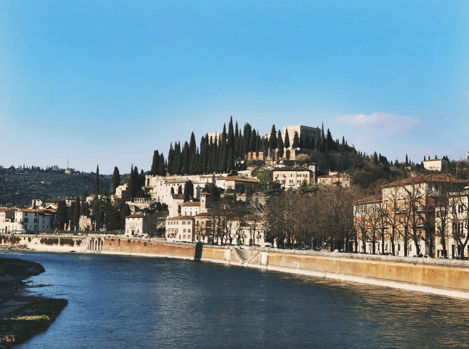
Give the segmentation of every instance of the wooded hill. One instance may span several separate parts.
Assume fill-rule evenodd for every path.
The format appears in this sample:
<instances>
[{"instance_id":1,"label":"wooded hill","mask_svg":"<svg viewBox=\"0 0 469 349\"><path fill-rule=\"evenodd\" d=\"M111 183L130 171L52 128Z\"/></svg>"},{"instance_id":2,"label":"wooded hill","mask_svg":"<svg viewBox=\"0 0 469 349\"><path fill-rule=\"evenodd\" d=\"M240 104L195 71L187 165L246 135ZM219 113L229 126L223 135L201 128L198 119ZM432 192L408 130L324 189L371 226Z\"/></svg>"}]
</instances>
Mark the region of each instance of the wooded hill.
<instances>
[{"instance_id":1,"label":"wooded hill","mask_svg":"<svg viewBox=\"0 0 469 349\"><path fill-rule=\"evenodd\" d=\"M150 174L155 175L185 175L223 173L229 173L234 170L242 170L253 163L259 166L263 165L264 161L249 162L245 161L248 152L263 153L266 159L268 152L276 150L281 157L285 148L300 148L304 154L301 161L283 161L287 164L315 162L318 174L326 174L330 171L345 172L352 175L354 183L366 188L372 183L380 179L387 181L393 180L404 175L405 167L413 164L406 156L406 161L402 163L389 161L385 156L375 153L370 155L357 151L354 146L349 146L344 138L334 140L330 130L325 131L323 125L317 137L303 137L295 133L293 143L289 145L289 135L282 136L282 132L273 125L268 140L264 139L259 131L255 129L247 122L241 130L231 117L227 128L225 123L220 137L211 137L207 134L202 137L198 147L193 131L190 137L190 141L171 143L167 159L156 149L154 153Z\"/></svg>"}]
</instances>

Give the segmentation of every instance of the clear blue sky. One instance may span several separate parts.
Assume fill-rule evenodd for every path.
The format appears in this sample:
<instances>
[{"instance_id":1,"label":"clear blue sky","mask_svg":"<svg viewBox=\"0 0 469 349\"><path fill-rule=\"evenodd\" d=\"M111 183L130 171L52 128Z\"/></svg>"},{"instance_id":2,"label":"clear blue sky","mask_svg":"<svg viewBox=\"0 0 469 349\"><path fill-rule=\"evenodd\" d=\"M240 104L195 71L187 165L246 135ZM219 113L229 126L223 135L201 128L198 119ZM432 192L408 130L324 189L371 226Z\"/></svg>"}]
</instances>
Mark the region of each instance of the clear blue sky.
<instances>
[{"instance_id":1,"label":"clear blue sky","mask_svg":"<svg viewBox=\"0 0 469 349\"><path fill-rule=\"evenodd\" d=\"M203 1L85 1L36 1L0 0L0 81L1 165L66 166L68 156L71 167L83 171L94 171L98 163L102 173L111 173L116 165L121 173L129 172L131 164L149 171L154 149L162 150L166 157L170 142L188 140L194 130L198 143L203 133L220 131L231 115L242 127L247 121L263 133L269 133L273 123L278 127L300 124L330 128L334 138L344 137L360 151L381 153L391 160L404 160L406 152L414 162L423 160L423 156L447 155L452 159L461 159L469 148L469 1Z\"/></svg>"}]
</instances>

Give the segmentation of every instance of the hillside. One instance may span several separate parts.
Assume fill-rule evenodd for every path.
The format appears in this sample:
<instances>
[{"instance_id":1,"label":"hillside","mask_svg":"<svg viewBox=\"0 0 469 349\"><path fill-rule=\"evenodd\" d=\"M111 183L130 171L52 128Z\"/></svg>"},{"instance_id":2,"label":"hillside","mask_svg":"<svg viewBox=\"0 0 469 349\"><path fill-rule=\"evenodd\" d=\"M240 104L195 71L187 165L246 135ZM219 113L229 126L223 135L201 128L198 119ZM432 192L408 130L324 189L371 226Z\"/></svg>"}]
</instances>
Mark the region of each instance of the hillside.
<instances>
[{"instance_id":1,"label":"hillside","mask_svg":"<svg viewBox=\"0 0 469 349\"><path fill-rule=\"evenodd\" d=\"M44 170L36 168L32 169L16 168L6 168L0 167L0 205L17 204L25 204L30 205L32 199L39 199L46 200L77 196L81 196L86 189L87 193L92 191L96 173L91 173L73 172L66 174L64 170ZM112 175L100 175L100 182L105 189L110 190Z\"/></svg>"}]
</instances>

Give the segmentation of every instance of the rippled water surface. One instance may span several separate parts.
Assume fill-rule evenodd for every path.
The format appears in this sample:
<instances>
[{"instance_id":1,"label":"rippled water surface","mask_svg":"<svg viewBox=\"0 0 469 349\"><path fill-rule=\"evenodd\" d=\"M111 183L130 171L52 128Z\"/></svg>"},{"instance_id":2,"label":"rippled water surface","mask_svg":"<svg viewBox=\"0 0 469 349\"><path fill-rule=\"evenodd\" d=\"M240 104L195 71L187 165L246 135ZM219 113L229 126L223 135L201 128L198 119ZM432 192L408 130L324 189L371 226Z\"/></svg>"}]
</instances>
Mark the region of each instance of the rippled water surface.
<instances>
[{"instance_id":1,"label":"rippled water surface","mask_svg":"<svg viewBox=\"0 0 469 349\"><path fill-rule=\"evenodd\" d=\"M257 348L455 348L469 347L469 301L392 289L263 271L246 268L180 260L93 255L4 252L0 255L40 262L47 272L31 279L33 283L51 285L31 290L49 296L68 299L69 304L47 331L31 339L18 348Z\"/></svg>"}]
</instances>

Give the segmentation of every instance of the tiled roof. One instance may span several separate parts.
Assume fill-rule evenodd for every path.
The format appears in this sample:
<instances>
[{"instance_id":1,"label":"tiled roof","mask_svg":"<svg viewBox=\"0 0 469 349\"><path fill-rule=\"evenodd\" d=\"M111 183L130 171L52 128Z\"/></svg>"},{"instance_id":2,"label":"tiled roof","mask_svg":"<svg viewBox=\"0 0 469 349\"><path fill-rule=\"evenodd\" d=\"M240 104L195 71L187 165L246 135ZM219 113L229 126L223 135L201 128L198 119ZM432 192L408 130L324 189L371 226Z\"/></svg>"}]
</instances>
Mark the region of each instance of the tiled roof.
<instances>
[{"instance_id":1,"label":"tiled roof","mask_svg":"<svg viewBox=\"0 0 469 349\"><path fill-rule=\"evenodd\" d=\"M128 216L125 217L127 218L143 218L144 216L144 214L138 213L137 214L133 214Z\"/></svg>"},{"instance_id":2,"label":"tiled roof","mask_svg":"<svg viewBox=\"0 0 469 349\"><path fill-rule=\"evenodd\" d=\"M366 197L360 200L357 200L354 204L358 205L363 204L367 204L375 202L381 202L381 197L379 196L368 196L370 197Z\"/></svg>"},{"instance_id":3,"label":"tiled roof","mask_svg":"<svg viewBox=\"0 0 469 349\"><path fill-rule=\"evenodd\" d=\"M175 217L167 218L167 220L193 220L194 218L194 216L177 216Z\"/></svg>"},{"instance_id":4,"label":"tiled roof","mask_svg":"<svg viewBox=\"0 0 469 349\"><path fill-rule=\"evenodd\" d=\"M181 207L196 207L200 206L200 202L189 202L191 201L187 202L181 205Z\"/></svg>"},{"instance_id":5,"label":"tiled roof","mask_svg":"<svg viewBox=\"0 0 469 349\"><path fill-rule=\"evenodd\" d=\"M212 215L211 213L207 212L202 212L204 213L200 213L193 217L197 217L195 218L200 217L198 218L207 217L211 217Z\"/></svg>"},{"instance_id":6,"label":"tiled roof","mask_svg":"<svg viewBox=\"0 0 469 349\"><path fill-rule=\"evenodd\" d=\"M338 173L336 174L322 175L317 177L318 179L335 178L351 178L353 177L349 175L344 173Z\"/></svg>"},{"instance_id":7,"label":"tiled roof","mask_svg":"<svg viewBox=\"0 0 469 349\"><path fill-rule=\"evenodd\" d=\"M312 172L309 168L301 167L281 167L277 168L274 168L273 171L287 171L292 172L290 171L301 172L306 172L304 171Z\"/></svg>"},{"instance_id":8,"label":"tiled roof","mask_svg":"<svg viewBox=\"0 0 469 349\"><path fill-rule=\"evenodd\" d=\"M164 179L164 182L167 183L184 183L187 181L185 180L179 179L175 179L167 178L169 179Z\"/></svg>"},{"instance_id":9,"label":"tiled roof","mask_svg":"<svg viewBox=\"0 0 469 349\"><path fill-rule=\"evenodd\" d=\"M257 180L252 178L235 176L228 176L230 177L226 177L218 179L219 180L231 181L242 182L258 183L261 182Z\"/></svg>"},{"instance_id":10,"label":"tiled roof","mask_svg":"<svg viewBox=\"0 0 469 349\"><path fill-rule=\"evenodd\" d=\"M464 185L469 183L467 181L450 175L442 174L430 174L426 175L422 175L413 177L409 177L404 179L383 185L382 188L387 188L391 187L402 186L412 184L416 184L428 182L444 182L457 184Z\"/></svg>"}]
</instances>

